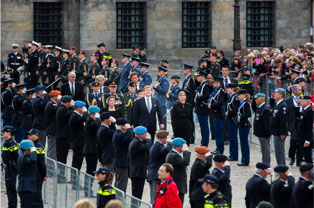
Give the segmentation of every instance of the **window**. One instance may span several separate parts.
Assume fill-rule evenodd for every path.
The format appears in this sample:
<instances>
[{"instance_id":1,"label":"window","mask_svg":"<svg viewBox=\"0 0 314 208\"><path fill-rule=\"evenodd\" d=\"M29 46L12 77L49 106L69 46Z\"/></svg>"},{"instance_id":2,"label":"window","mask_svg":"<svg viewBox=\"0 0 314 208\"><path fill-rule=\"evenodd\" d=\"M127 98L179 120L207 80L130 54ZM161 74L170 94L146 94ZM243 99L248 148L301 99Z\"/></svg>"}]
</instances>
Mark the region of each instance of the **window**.
<instances>
[{"instance_id":1,"label":"window","mask_svg":"<svg viewBox=\"0 0 314 208\"><path fill-rule=\"evenodd\" d=\"M182 48L206 48L210 46L210 2L183 2L182 5Z\"/></svg>"},{"instance_id":2,"label":"window","mask_svg":"<svg viewBox=\"0 0 314 208\"><path fill-rule=\"evenodd\" d=\"M269 47L274 44L273 40L274 20L274 1L248 1L247 4L247 47Z\"/></svg>"},{"instance_id":3,"label":"window","mask_svg":"<svg viewBox=\"0 0 314 208\"><path fill-rule=\"evenodd\" d=\"M63 29L62 25L63 21L62 16L62 2L34 2L34 40L39 42L43 44L44 45L48 44L62 46L63 40Z\"/></svg>"},{"instance_id":4,"label":"window","mask_svg":"<svg viewBox=\"0 0 314 208\"><path fill-rule=\"evenodd\" d=\"M117 38L116 40L117 44L117 48L132 48L133 45L136 44L140 45L142 47L146 47L146 2L118 2L116 6L117 6Z\"/></svg>"}]
</instances>

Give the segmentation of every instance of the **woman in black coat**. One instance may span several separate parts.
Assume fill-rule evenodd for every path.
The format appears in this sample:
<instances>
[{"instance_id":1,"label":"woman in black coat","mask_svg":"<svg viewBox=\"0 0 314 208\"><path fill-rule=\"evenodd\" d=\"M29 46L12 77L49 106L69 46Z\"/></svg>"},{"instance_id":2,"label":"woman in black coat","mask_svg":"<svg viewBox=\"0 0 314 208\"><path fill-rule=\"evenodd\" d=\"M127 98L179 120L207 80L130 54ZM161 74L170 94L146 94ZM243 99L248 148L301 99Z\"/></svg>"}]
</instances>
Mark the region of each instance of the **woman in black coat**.
<instances>
[{"instance_id":1,"label":"woman in black coat","mask_svg":"<svg viewBox=\"0 0 314 208\"><path fill-rule=\"evenodd\" d=\"M179 90L181 91L178 91L178 100L173 106L171 113L172 124L174 132L174 136L182 138L187 141L188 146L190 143L190 139L193 133L193 110L192 105L186 102L186 94L183 90Z\"/></svg>"},{"instance_id":2,"label":"woman in black coat","mask_svg":"<svg viewBox=\"0 0 314 208\"><path fill-rule=\"evenodd\" d=\"M121 107L120 109L115 105L116 99L114 96L109 96L107 99L106 103L108 104L106 108L105 106L104 112L109 112L110 114L110 116L114 117L116 119L121 118L123 117L123 113Z\"/></svg>"}]
</instances>

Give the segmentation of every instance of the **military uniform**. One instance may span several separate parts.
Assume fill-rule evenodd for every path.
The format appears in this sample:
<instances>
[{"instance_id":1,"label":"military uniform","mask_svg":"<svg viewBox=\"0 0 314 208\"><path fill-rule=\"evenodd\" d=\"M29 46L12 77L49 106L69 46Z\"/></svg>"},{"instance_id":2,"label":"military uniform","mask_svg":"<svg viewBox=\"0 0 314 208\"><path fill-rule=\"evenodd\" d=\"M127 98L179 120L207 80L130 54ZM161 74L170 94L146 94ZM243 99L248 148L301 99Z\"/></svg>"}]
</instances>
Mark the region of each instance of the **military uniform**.
<instances>
[{"instance_id":1,"label":"military uniform","mask_svg":"<svg viewBox=\"0 0 314 208\"><path fill-rule=\"evenodd\" d=\"M80 64L80 62L78 56L75 54L74 54L70 57L71 65L71 71L73 71L74 69L75 72L78 71Z\"/></svg>"},{"instance_id":2,"label":"military uniform","mask_svg":"<svg viewBox=\"0 0 314 208\"><path fill-rule=\"evenodd\" d=\"M191 74L186 77L185 78L182 85L182 89L185 91L187 98L186 97L186 102L190 103L194 108L195 103L194 100L196 93L196 85L194 76Z\"/></svg>"},{"instance_id":3,"label":"military uniform","mask_svg":"<svg viewBox=\"0 0 314 208\"><path fill-rule=\"evenodd\" d=\"M22 140L24 131L21 128L21 124L23 119L22 106L25 99L25 97L21 94L16 94L13 99L12 102L12 103L14 110L12 117L11 124L16 128L17 132L15 139L18 143Z\"/></svg>"},{"instance_id":4,"label":"military uniform","mask_svg":"<svg viewBox=\"0 0 314 208\"><path fill-rule=\"evenodd\" d=\"M301 176L299 179L299 181L294 185L292 193L292 207L295 208L312 208L313 206L313 182L312 182L305 178Z\"/></svg>"},{"instance_id":5,"label":"military uniform","mask_svg":"<svg viewBox=\"0 0 314 208\"><path fill-rule=\"evenodd\" d=\"M87 80L86 77L82 74L84 74L84 72L88 73L88 65L86 61L86 58L80 60L78 70L76 72L77 77L76 79L79 83L82 80L84 80L84 86L87 82Z\"/></svg>"},{"instance_id":6,"label":"military uniform","mask_svg":"<svg viewBox=\"0 0 314 208\"><path fill-rule=\"evenodd\" d=\"M14 93L11 89L7 88L2 92L2 97L1 102L3 111L2 116L3 122L3 126L10 125L11 123L11 121L14 111L12 104L12 101L14 97Z\"/></svg>"},{"instance_id":7,"label":"military uniform","mask_svg":"<svg viewBox=\"0 0 314 208\"><path fill-rule=\"evenodd\" d=\"M273 183L271 189L271 201L275 208L287 208L291 207L292 199L292 192L295 182L295 180L293 176L288 176L287 182L281 179L279 179L274 182Z\"/></svg>"},{"instance_id":8,"label":"military uniform","mask_svg":"<svg viewBox=\"0 0 314 208\"><path fill-rule=\"evenodd\" d=\"M100 108L100 109L104 109L106 105L106 101L103 96L103 94L99 92L95 93L96 92L91 92L86 95L86 99L87 107L92 106L90 105L94 105Z\"/></svg>"},{"instance_id":9,"label":"military uniform","mask_svg":"<svg viewBox=\"0 0 314 208\"><path fill-rule=\"evenodd\" d=\"M235 122L235 118L237 114L237 111L239 106L239 102L236 96L236 93L232 93L234 94L229 95L227 102L226 110L227 114L227 125L228 133L230 140L229 153L230 151L229 159L232 160L238 160L238 140L237 136L238 132L237 123Z\"/></svg>"},{"instance_id":10,"label":"military uniform","mask_svg":"<svg viewBox=\"0 0 314 208\"><path fill-rule=\"evenodd\" d=\"M12 52L13 53L8 54L8 61L7 65L8 69L12 69L12 72L10 72L10 77L13 78L15 83L18 84L19 84L20 72L17 70L24 65L23 57L22 54L21 54L17 52L16 53Z\"/></svg>"},{"instance_id":11,"label":"military uniform","mask_svg":"<svg viewBox=\"0 0 314 208\"><path fill-rule=\"evenodd\" d=\"M123 112L124 116L128 121L128 123L131 123L132 118L132 114L133 104L137 97L137 94L136 93L132 94L129 92L123 94Z\"/></svg>"},{"instance_id":12,"label":"military uniform","mask_svg":"<svg viewBox=\"0 0 314 208\"><path fill-rule=\"evenodd\" d=\"M13 140L15 139L11 138L7 140L6 139L2 146L2 151L1 155L2 159L3 162L1 166L4 167L5 173L5 181L6 189L8 200L8 207L11 208L16 208L17 206L17 198L16 185L17 169L18 149L18 144Z\"/></svg>"},{"instance_id":13,"label":"military uniform","mask_svg":"<svg viewBox=\"0 0 314 208\"><path fill-rule=\"evenodd\" d=\"M62 72L58 73L59 77L62 77L62 81L63 83L67 81L67 75L71 70L71 61L68 57L67 59L64 59L62 63L61 70L61 71Z\"/></svg>"},{"instance_id":14,"label":"military uniform","mask_svg":"<svg viewBox=\"0 0 314 208\"><path fill-rule=\"evenodd\" d=\"M39 54L38 50L35 50L29 54L28 59L27 67L28 77L29 80L28 81L29 87L32 88L38 85L39 74L38 76L36 73L38 70L39 58Z\"/></svg>"},{"instance_id":15,"label":"military uniform","mask_svg":"<svg viewBox=\"0 0 314 208\"><path fill-rule=\"evenodd\" d=\"M23 132L25 132L31 129L32 127L33 122L32 109L32 100L30 99L26 99L23 101L22 108L22 113L23 117L22 119L21 128L23 128ZM26 139L26 136L22 137L25 139Z\"/></svg>"},{"instance_id":16,"label":"military uniform","mask_svg":"<svg viewBox=\"0 0 314 208\"><path fill-rule=\"evenodd\" d=\"M46 86L48 86L50 82L49 79L49 74L52 73L53 69L53 63L54 55L51 53L47 53L49 54L46 54L41 65L42 72L41 77L42 75L42 84ZM46 75L44 75L44 72L48 74ZM49 67L47 66L49 63Z\"/></svg>"},{"instance_id":17,"label":"military uniform","mask_svg":"<svg viewBox=\"0 0 314 208\"><path fill-rule=\"evenodd\" d=\"M99 57L98 62L99 66L101 66L101 63L104 58L107 58L109 60L109 64L108 65L110 66L112 61L112 57L110 53L106 52L103 53L99 50L98 50L94 53L98 54Z\"/></svg>"},{"instance_id":18,"label":"military uniform","mask_svg":"<svg viewBox=\"0 0 314 208\"><path fill-rule=\"evenodd\" d=\"M143 73L142 76L142 80L140 81L140 85L144 86L149 85L153 84L152 83L152 77L148 71L147 71Z\"/></svg>"},{"instance_id":19,"label":"military uniform","mask_svg":"<svg viewBox=\"0 0 314 208\"><path fill-rule=\"evenodd\" d=\"M100 74L100 64L99 66L98 62L94 61L96 62L92 63L91 64L88 68L88 75L86 76L87 80L87 86L89 86L90 82L92 82L93 79L92 78L93 75L96 76Z\"/></svg>"},{"instance_id":20,"label":"military uniform","mask_svg":"<svg viewBox=\"0 0 314 208\"><path fill-rule=\"evenodd\" d=\"M250 178L246 184L246 194L245 199L246 207L249 208L256 208L259 202L264 201L270 202L270 196L271 184L270 184L261 176L257 174L254 174L254 176Z\"/></svg>"},{"instance_id":21,"label":"military uniform","mask_svg":"<svg viewBox=\"0 0 314 208\"><path fill-rule=\"evenodd\" d=\"M180 91L180 88L178 84L174 84L176 85L172 85L170 89L171 92L169 93L168 104L168 109L171 109L176 101L178 100L178 94L177 96L179 89Z\"/></svg>"},{"instance_id":22,"label":"military uniform","mask_svg":"<svg viewBox=\"0 0 314 208\"><path fill-rule=\"evenodd\" d=\"M219 77L220 70L221 72L220 66L218 62L213 62L215 63L210 63L210 64L207 71L206 71L207 73L212 75L214 77Z\"/></svg>"},{"instance_id":23,"label":"military uniform","mask_svg":"<svg viewBox=\"0 0 314 208\"><path fill-rule=\"evenodd\" d=\"M61 70L62 60L62 59L60 55L56 56L55 55L52 61L52 63L53 67L50 70L48 74L49 80L49 84L51 84L54 80L55 82L55 76L60 73L58 71L59 67ZM57 84L54 84L53 87L53 89L56 89Z\"/></svg>"}]
</instances>

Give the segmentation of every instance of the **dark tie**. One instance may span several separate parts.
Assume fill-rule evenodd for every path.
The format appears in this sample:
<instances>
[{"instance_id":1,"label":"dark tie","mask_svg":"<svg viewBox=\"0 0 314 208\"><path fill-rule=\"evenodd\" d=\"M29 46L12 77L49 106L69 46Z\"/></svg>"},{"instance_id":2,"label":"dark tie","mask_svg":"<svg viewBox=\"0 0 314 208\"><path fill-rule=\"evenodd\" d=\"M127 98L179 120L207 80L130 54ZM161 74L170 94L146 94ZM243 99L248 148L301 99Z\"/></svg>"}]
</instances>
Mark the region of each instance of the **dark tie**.
<instances>
[{"instance_id":1,"label":"dark tie","mask_svg":"<svg viewBox=\"0 0 314 208\"><path fill-rule=\"evenodd\" d=\"M74 87L72 82L71 84L71 93L73 97L75 93L74 91Z\"/></svg>"},{"instance_id":2,"label":"dark tie","mask_svg":"<svg viewBox=\"0 0 314 208\"><path fill-rule=\"evenodd\" d=\"M228 79L226 78L225 77L224 82L225 87L229 86L228 85Z\"/></svg>"}]
</instances>

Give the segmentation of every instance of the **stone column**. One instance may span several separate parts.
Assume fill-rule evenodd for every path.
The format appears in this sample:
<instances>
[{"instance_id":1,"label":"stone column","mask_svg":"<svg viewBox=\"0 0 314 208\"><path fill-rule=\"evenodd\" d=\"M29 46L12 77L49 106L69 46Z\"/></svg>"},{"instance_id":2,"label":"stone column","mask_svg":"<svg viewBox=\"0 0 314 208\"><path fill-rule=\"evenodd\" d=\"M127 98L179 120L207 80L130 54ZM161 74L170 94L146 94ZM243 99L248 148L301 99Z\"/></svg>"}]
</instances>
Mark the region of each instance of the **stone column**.
<instances>
[{"instance_id":1,"label":"stone column","mask_svg":"<svg viewBox=\"0 0 314 208\"><path fill-rule=\"evenodd\" d=\"M234 32L233 49L234 51L239 50L241 50L241 46L240 29L240 0L234 0Z\"/></svg>"}]
</instances>

